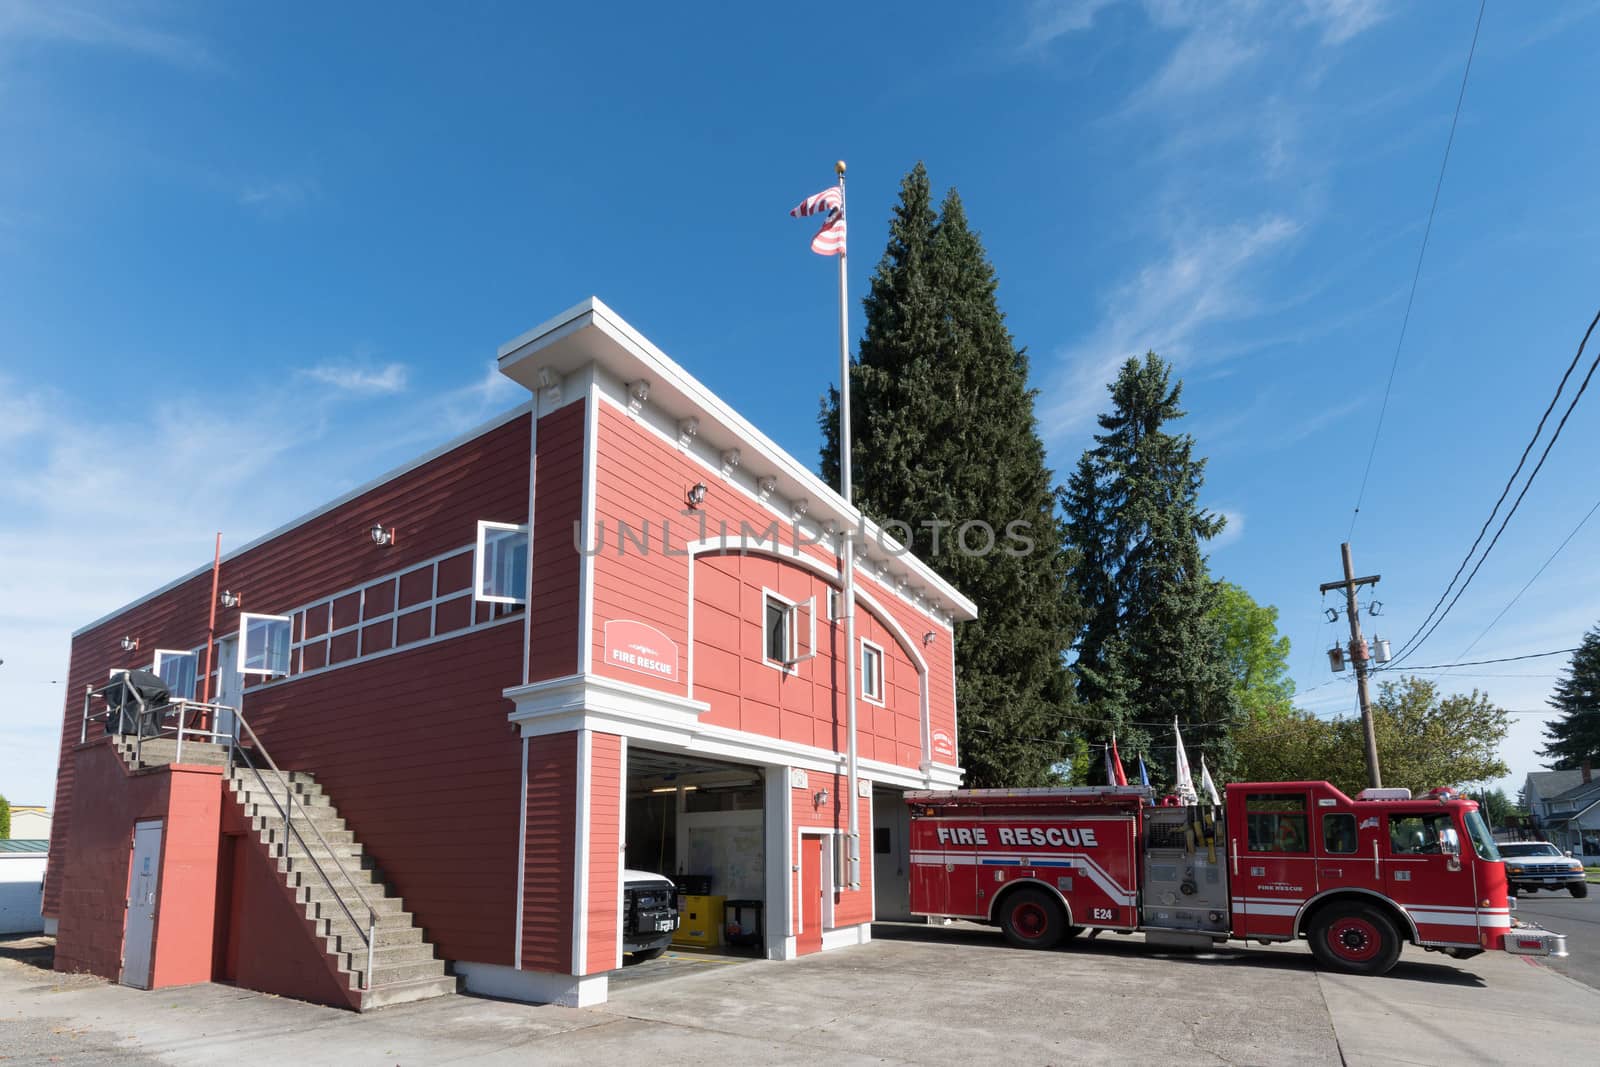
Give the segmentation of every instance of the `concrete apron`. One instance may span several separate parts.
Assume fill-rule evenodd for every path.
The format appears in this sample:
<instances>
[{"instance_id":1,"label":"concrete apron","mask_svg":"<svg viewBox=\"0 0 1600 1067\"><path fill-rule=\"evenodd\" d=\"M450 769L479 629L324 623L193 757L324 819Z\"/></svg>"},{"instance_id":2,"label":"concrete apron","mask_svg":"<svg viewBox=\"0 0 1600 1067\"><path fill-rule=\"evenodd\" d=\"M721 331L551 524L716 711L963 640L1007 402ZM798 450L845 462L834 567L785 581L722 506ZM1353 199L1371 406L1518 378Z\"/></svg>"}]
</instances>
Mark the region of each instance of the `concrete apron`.
<instances>
[{"instance_id":1,"label":"concrete apron","mask_svg":"<svg viewBox=\"0 0 1600 1067\"><path fill-rule=\"evenodd\" d=\"M1105 937L1044 954L1008 949L991 929L882 926L874 943L788 962L700 968L681 979L625 987L602 1009L540 1007L456 996L359 1015L216 985L189 986L148 993L43 970L15 959L0 958L0 1044L24 1062L91 1052L96 1062L177 1064L506 1062L591 1063L646 1056L661 1065L735 1058L773 1063L1023 1063L1409 1063L1466 1064L1533 1058L1546 1062L1586 1062L1600 995L1541 966L1494 954L1460 962L1408 948L1396 972L1380 980L1318 975L1301 946L1255 947L1196 956L1152 952L1137 938Z\"/></svg>"}]
</instances>

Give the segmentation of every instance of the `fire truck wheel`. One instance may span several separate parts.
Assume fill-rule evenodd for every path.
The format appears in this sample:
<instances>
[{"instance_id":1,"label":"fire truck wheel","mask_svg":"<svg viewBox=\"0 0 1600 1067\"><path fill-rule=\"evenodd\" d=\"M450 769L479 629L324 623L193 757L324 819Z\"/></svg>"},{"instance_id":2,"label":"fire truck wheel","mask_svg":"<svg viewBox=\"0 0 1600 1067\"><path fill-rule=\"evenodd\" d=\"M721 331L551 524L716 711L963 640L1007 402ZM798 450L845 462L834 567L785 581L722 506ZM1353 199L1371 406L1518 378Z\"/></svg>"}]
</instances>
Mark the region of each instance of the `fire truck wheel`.
<instances>
[{"instance_id":1,"label":"fire truck wheel","mask_svg":"<svg viewBox=\"0 0 1600 1067\"><path fill-rule=\"evenodd\" d=\"M1401 950L1401 942L1393 922L1379 910L1360 904L1334 904L1317 914L1310 931L1310 946L1318 962L1326 968L1355 974L1378 975L1388 972L1397 961Z\"/></svg>"},{"instance_id":2,"label":"fire truck wheel","mask_svg":"<svg viewBox=\"0 0 1600 1067\"><path fill-rule=\"evenodd\" d=\"M1000 924L1005 937L1013 946L1032 949L1047 949L1055 946L1067 932L1066 916L1059 903L1045 892L1029 888L1021 888L1012 893L1002 902Z\"/></svg>"}]
</instances>

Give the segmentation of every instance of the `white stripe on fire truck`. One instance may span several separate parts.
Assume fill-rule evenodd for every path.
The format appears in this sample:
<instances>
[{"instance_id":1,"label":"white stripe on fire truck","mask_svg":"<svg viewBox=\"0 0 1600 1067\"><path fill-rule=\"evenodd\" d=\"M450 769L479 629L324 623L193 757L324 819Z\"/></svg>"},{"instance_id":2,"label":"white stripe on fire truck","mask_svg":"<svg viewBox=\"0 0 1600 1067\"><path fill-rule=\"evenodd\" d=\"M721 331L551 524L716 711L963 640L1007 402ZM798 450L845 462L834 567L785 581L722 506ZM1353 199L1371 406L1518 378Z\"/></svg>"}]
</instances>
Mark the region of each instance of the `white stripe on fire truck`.
<instances>
[{"instance_id":1,"label":"white stripe on fire truck","mask_svg":"<svg viewBox=\"0 0 1600 1067\"><path fill-rule=\"evenodd\" d=\"M1022 856L1002 858L1004 866L1023 867L1081 867L1089 878L1116 904L1132 907L1136 902L1135 894L1119 885L1089 857L1079 854L1065 857L1055 857L1049 861ZM991 865L986 858L970 853L943 853L936 851L913 851L910 855L910 862L938 865L969 866Z\"/></svg>"}]
</instances>

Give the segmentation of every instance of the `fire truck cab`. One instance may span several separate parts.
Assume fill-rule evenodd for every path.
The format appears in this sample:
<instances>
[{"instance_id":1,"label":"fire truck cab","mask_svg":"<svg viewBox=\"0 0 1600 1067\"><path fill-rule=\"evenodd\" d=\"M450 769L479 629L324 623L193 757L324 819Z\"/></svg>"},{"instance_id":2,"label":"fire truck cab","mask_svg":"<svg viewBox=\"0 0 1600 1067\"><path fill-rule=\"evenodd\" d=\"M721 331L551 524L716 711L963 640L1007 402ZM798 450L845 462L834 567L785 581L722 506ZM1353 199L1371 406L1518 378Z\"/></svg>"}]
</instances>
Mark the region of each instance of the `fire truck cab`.
<instances>
[{"instance_id":1,"label":"fire truck cab","mask_svg":"<svg viewBox=\"0 0 1600 1067\"><path fill-rule=\"evenodd\" d=\"M1503 864L1475 803L1445 788L1414 799L1407 790L1369 790L1352 799L1326 781L1230 784L1222 806L1157 804L1150 790L1140 787L911 792L911 910L916 914L970 919L999 926L1011 944L1047 948L1088 928L1143 933L1149 943L1200 948L1228 939L1270 942L1305 938L1323 966L1347 972L1381 974L1393 967L1405 942L1464 958L1490 949L1535 955L1566 955L1563 936L1513 922Z\"/></svg>"}]
</instances>

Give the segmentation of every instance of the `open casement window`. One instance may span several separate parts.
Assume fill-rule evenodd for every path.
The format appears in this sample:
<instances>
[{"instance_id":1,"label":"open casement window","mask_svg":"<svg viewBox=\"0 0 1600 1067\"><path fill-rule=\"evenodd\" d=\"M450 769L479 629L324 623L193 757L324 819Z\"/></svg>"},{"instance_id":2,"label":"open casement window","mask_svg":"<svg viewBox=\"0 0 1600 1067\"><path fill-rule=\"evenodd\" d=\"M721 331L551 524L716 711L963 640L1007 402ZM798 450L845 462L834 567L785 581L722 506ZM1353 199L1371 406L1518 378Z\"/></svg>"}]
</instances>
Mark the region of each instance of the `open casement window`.
<instances>
[{"instance_id":1,"label":"open casement window","mask_svg":"<svg viewBox=\"0 0 1600 1067\"><path fill-rule=\"evenodd\" d=\"M291 619L287 616L241 613L239 636L239 674L272 677L284 676L289 673L291 638Z\"/></svg>"},{"instance_id":2,"label":"open casement window","mask_svg":"<svg viewBox=\"0 0 1600 1067\"><path fill-rule=\"evenodd\" d=\"M816 623L814 598L798 603L790 602L769 592L764 599L763 638L765 660L788 669L816 655Z\"/></svg>"},{"instance_id":3,"label":"open casement window","mask_svg":"<svg viewBox=\"0 0 1600 1067\"><path fill-rule=\"evenodd\" d=\"M198 654L193 652L156 649L154 656L153 670L167 685L172 698L191 701L195 699L197 680Z\"/></svg>"},{"instance_id":4,"label":"open casement window","mask_svg":"<svg viewBox=\"0 0 1600 1067\"><path fill-rule=\"evenodd\" d=\"M883 650L871 642L863 640L861 644L861 694L865 699L881 704L884 699Z\"/></svg>"},{"instance_id":5,"label":"open casement window","mask_svg":"<svg viewBox=\"0 0 1600 1067\"><path fill-rule=\"evenodd\" d=\"M527 591L529 548L529 526L479 520L478 525L474 567L474 596L476 600L489 603L522 605L526 603Z\"/></svg>"}]
</instances>

